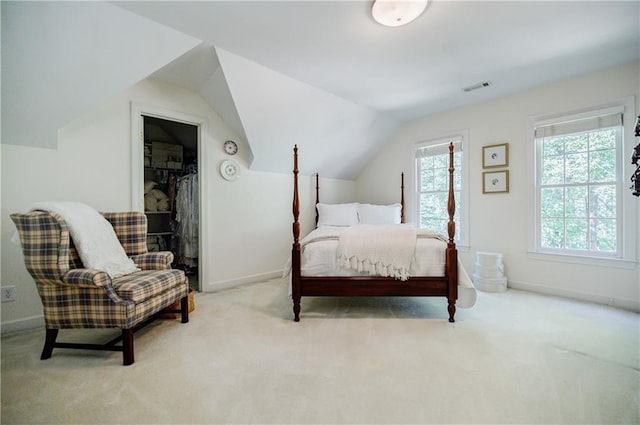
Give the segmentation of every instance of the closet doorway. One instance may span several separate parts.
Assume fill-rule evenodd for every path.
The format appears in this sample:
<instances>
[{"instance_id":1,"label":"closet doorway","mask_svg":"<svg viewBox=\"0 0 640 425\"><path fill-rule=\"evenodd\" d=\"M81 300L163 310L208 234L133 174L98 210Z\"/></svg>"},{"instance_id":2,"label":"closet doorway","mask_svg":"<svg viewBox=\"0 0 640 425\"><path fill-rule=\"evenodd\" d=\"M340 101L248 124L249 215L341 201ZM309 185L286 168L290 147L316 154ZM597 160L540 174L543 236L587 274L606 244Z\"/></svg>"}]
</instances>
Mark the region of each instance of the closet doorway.
<instances>
[{"instance_id":1,"label":"closet doorway","mask_svg":"<svg viewBox=\"0 0 640 425\"><path fill-rule=\"evenodd\" d=\"M148 234L147 243L149 251L171 251L174 255L173 268L184 270L189 280L190 287L198 291L202 290L202 272L199 262L201 255L202 238L201 207L201 177L199 172L201 123L191 120L180 119L163 114L153 113L141 109L135 112L132 133L138 136L133 151L133 164L137 164L133 171L133 196L140 200L136 205L146 214L148 222Z\"/></svg>"}]
</instances>

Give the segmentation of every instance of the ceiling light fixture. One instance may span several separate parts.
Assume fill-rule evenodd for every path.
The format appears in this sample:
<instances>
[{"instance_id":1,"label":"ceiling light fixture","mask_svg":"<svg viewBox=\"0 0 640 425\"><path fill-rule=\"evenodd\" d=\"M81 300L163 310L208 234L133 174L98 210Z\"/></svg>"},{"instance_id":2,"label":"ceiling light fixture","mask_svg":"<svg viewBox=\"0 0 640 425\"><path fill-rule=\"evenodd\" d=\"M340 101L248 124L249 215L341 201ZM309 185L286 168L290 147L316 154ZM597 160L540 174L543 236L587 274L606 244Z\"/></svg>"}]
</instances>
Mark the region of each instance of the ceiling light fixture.
<instances>
[{"instance_id":1,"label":"ceiling light fixture","mask_svg":"<svg viewBox=\"0 0 640 425\"><path fill-rule=\"evenodd\" d=\"M372 17L379 23L386 26L395 27L408 24L421 15L426 8L428 0L374 0L372 7Z\"/></svg>"}]
</instances>

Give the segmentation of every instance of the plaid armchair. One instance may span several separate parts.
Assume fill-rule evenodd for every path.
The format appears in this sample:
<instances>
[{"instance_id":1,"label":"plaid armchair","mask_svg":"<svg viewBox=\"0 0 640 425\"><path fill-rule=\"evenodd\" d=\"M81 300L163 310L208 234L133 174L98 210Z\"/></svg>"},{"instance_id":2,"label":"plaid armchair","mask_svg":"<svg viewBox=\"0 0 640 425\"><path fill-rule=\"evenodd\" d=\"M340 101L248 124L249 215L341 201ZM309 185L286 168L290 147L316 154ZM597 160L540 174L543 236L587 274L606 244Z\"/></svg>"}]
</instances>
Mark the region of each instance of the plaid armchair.
<instances>
[{"instance_id":1,"label":"plaid armchair","mask_svg":"<svg viewBox=\"0 0 640 425\"><path fill-rule=\"evenodd\" d=\"M36 284L43 306L46 329L45 345L41 356L42 360L50 358L54 347L117 351L123 351L123 365L131 365L134 361L133 333L138 329L176 302L181 301L180 313L182 323L188 323L188 282L183 271L170 268L174 255L170 252L147 252L147 219L143 213L131 212L101 213L112 225L119 240L125 251L142 271L132 273L112 279L106 272L92 269L85 269L75 248L65 221L57 214L41 211L33 211L25 214L12 214L11 218L16 225L21 241L25 265ZM59 328L120 328L123 334L105 344L56 343Z\"/></svg>"}]
</instances>

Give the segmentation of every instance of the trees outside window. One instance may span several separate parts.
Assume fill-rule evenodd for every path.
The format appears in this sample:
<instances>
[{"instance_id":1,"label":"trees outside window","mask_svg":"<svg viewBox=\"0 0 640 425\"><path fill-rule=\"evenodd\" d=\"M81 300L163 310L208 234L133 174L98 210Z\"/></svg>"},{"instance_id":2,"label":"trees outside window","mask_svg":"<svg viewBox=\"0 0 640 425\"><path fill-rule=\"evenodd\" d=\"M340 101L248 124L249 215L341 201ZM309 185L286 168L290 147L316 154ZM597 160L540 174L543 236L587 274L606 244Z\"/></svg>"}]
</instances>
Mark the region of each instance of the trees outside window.
<instances>
[{"instance_id":1,"label":"trees outside window","mask_svg":"<svg viewBox=\"0 0 640 425\"><path fill-rule=\"evenodd\" d=\"M541 252L562 253L592 256L621 256L620 234L622 214L620 198L621 186L622 113L603 111L577 119L570 117L535 126L536 170L536 230L537 250Z\"/></svg>"},{"instance_id":2,"label":"trees outside window","mask_svg":"<svg viewBox=\"0 0 640 425\"><path fill-rule=\"evenodd\" d=\"M428 142L421 143L416 146L415 152L417 199L417 206L418 226L447 236L448 219L449 155L449 144L454 142L454 191L455 201L456 243L466 243L468 233L466 215L466 186L464 182L465 166L463 147L463 137L459 135L453 137L440 139Z\"/></svg>"}]
</instances>

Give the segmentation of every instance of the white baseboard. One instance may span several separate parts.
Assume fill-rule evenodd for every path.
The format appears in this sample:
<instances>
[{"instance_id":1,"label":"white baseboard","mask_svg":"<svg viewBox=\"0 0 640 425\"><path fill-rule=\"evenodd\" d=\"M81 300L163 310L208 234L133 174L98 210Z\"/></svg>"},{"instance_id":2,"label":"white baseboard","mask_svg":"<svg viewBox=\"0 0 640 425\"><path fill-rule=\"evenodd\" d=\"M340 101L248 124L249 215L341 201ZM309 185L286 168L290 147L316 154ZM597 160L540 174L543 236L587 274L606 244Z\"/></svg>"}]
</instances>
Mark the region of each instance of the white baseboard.
<instances>
[{"instance_id":1,"label":"white baseboard","mask_svg":"<svg viewBox=\"0 0 640 425\"><path fill-rule=\"evenodd\" d=\"M41 327L44 328L45 324L43 315L39 315L21 319L14 320L2 323L1 328L1 334L3 335L11 333L39 328Z\"/></svg>"},{"instance_id":2,"label":"white baseboard","mask_svg":"<svg viewBox=\"0 0 640 425\"><path fill-rule=\"evenodd\" d=\"M633 300L610 297L599 295L548 287L530 283L518 281L508 280L508 287L521 290L537 293L573 299L600 304L613 306L614 307L636 312L640 312L640 302Z\"/></svg>"},{"instance_id":3,"label":"white baseboard","mask_svg":"<svg viewBox=\"0 0 640 425\"><path fill-rule=\"evenodd\" d=\"M238 278L215 282L208 283L202 288L203 292L214 292L243 285L281 277L283 272L280 268L280 270L251 275Z\"/></svg>"}]
</instances>

